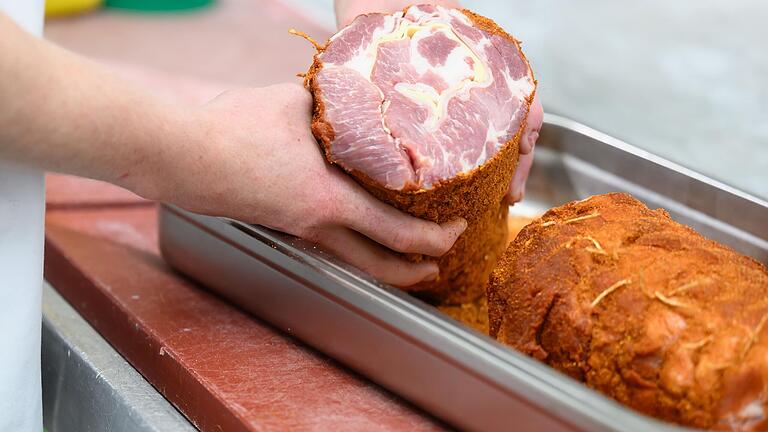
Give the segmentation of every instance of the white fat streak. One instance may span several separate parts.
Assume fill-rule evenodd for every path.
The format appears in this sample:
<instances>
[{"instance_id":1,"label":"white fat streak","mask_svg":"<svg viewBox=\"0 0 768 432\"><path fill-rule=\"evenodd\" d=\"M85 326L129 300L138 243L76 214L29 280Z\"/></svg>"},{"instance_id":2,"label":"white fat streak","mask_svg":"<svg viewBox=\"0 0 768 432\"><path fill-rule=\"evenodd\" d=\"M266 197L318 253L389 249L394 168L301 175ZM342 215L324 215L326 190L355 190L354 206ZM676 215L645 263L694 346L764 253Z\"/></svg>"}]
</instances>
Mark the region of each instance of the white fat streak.
<instances>
[{"instance_id":1,"label":"white fat streak","mask_svg":"<svg viewBox=\"0 0 768 432\"><path fill-rule=\"evenodd\" d=\"M437 6L435 12L428 12L420 8L419 5L414 5L407 9L406 15L413 16L415 17L417 21L420 21L431 18L438 18L441 14L445 12L445 9L440 6Z\"/></svg>"},{"instance_id":2,"label":"white fat streak","mask_svg":"<svg viewBox=\"0 0 768 432\"><path fill-rule=\"evenodd\" d=\"M401 29L405 30L405 34L410 34L412 42L410 46L411 56L411 63L415 68L416 72L422 74L431 70L441 77L450 86L440 94L430 86L420 83L413 84L399 83L395 86L395 90L417 103L428 108L430 115L424 126L426 130L433 131L439 127L440 119L447 117L447 107L449 100L458 94L468 98L470 89L490 85L490 76L485 69L484 63L478 56L453 30L449 25L445 23L448 19L443 8L439 8L436 13L427 13L415 6L409 15L416 15L417 23L401 22ZM434 67L421 54L418 50L418 45L421 40L438 32L457 43L458 47L454 48L449 54L444 64ZM473 67L466 63L465 57L473 58ZM387 36L386 40L393 40Z\"/></svg>"},{"instance_id":3,"label":"white fat streak","mask_svg":"<svg viewBox=\"0 0 768 432\"><path fill-rule=\"evenodd\" d=\"M383 42L411 37L418 40L429 35L429 29L437 28L451 39L459 42L460 46L453 50L442 67L434 68L416 50L417 43L411 45L412 63L420 74L431 68L451 86L435 99L436 90L423 84L412 85L403 83L397 84L395 89L418 103L430 108L430 116L425 127L429 130L435 131L447 113L447 104L450 99L456 96L468 98L471 88L483 88L491 85L493 76L485 70L485 57L482 53L491 43L490 39L484 38L476 45L477 53L447 24L452 16L467 25L473 26L471 20L460 11L437 6L435 13L428 13L416 6L412 6L407 12L409 19L404 18L402 11L385 17L384 24L374 31L373 38L374 42L354 55L352 59L342 65L327 64L324 66L340 66L353 69L369 80L376 60L378 45ZM532 80L526 75L515 81L505 69L503 77L508 88L520 101L524 100L534 87ZM500 141L506 134L506 130L496 131L493 125L488 125L487 140L495 143L495 151L505 143ZM461 161L464 173L483 164L488 158L486 145L474 165L462 157ZM469 67L463 59L467 54L473 58L475 66L472 77L465 74ZM387 100L382 106L382 113L385 113L389 105ZM391 133L385 123L382 115L382 125L387 132ZM331 42L343 34L344 30L332 37ZM519 111L522 106L513 113L512 119ZM416 18L413 22L410 17Z\"/></svg>"},{"instance_id":4,"label":"white fat streak","mask_svg":"<svg viewBox=\"0 0 768 432\"><path fill-rule=\"evenodd\" d=\"M449 84L461 85L463 81L470 80L480 81L474 77L478 74L486 79L485 75L485 71L481 61L469 47L463 43L451 29L446 27L441 27L434 32L426 31L419 31L414 34L410 47L411 53L411 63L415 68L418 73L422 74L431 70L440 76ZM422 56L418 49L419 42L426 37L436 34L441 33L449 39L456 42L460 45L451 51L443 64L438 66L432 66L426 58ZM470 67L465 60L466 56L472 58L475 63L475 67ZM476 71L478 64L481 71Z\"/></svg>"},{"instance_id":5,"label":"white fat streak","mask_svg":"<svg viewBox=\"0 0 768 432\"><path fill-rule=\"evenodd\" d=\"M422 25L411 25L408 29L411 35L412 42L410 46L412 63L418 73L423 73L430 69L443 77L447 83L458 82L464 80L473 80L479 83L483 83L488 80L488 74L484 64L474 51L457 35L449 25L443 22L435 22ZM459 44L458 48L453 49L443 65L434 68L418 51L418 44L423 38L439 33ZM470 57L473 61L472 68L464 61L465 57Z\"/></svg>"},{"instance_id":6,"label":"white fat streak","mask_svg":"<svg viewBox=\"0 0 768 432\"><path fill-rule=\"evenodd\" d=\"M459 43L464 55L473 57L475 70L474 77L475 81L484 82L489 79L483 63L471 48L457 35L453 31L448 23L450 19L449 13L456 12L438 6L435 14L428 14L416 6L409 8L409 14L416 17L416 22L404 17L402 12L384 16L384 24L375 30L372 38L374 42L361 49L348 61L342 65L327 63L326 66L343 66L354 70L370 80L372 70L376 60L378 45L385 42L409 38L420 39L429 35L431 29L437 29L453 40ZM450 83L451 75L463 75L462 69L469 67L463 61L463 54L458 62L456 59L451 60L451 64L444 67L446 81ZM419 72L423 72L432 67L416 52L414 64ZM330 41L334 41L347 31L349 26L332 37ZM462 15L464 23L468 21Z\"/></svg>"},{"instance_id":7,"label":"white fat streak","mask_svg":"<svg viewBox=\"0 0 768 432\"><path fill-rule=\"evenodd\" d=\"M495 142L497 146L499 141L501 136L505 131L500 132L495 130L495 126L489 123L486 136L486 142ZM484 151L481 155L480 159L484 161L486 156L485 148L488 146L484 146Z\"/></svg>"},{"instance_id":8,"label":"white fat streak","mask_svg":"<svg viewBox=\"0 0 768 432\"><path fill-rule=\"evenodd\" d=\"M518 107L512 114L511 118L515 118L520 111L525 108L524 102L528 96L534 90L534 83L527 74L516 80L510 76L507 70L503 70L503 76L507 86L514 97L521 101L520 105ZM502 142L502 138L506 135L506 131L503 130L498 132L496 139L496 150L506 143Z\"/></svg>"},{"instance_id":9,"label":"white fat streak","mask_svg":"<svg viewBox=\"0 0 768 432\"><path fill-rule=\"evenodd\" d=\"M372 43L357 52L350 60L343 64L338 64L328 63L324 66L342 66L357 71L364 77L369 80L371 79L371 73L376 59L378 43ZM383 38L394 33L400 27L403 20L401 11L392 15L386 15L384 18L384 24L380 27L373 31L373 41L379 41ZM350 28L349 26L335 35L329 40L333 41Z\"/></svg>"},{"instance_id":10,"label":"white fat streak","mask_svg":"<svg viewBox=\"0 0 768 432\"><path fill-rule=\"evenodd\" d=\"M449 15L458 19L464 24L469 26L473 26L472 22L470 20L464 13L457 9L450 9L446 11ZM437 7L440 9L446 10L442 8L442 7Z\"/></svg>"},{"instance_id":11,"label":"white fat streak","mask_svg":"<svg viewBox=\"0 0 768 432\"><path fill-rule=\"evenodd\" d=\"M384 120L384 115L388 109L391 103L392 102L388 100L384 100L380 108L382 113L381 118L380 120L383 128L386 132L389 136L393 135L390 129L386 124ZM383 95L382 93L382 97L383 99ZM381 93L380 89L379 92Z\"/></svg>"},{"instance_id":12,"label":"white fat streak","mask_svg":"<svg viewBox=\"0 0 768 432\"><path fill-rule=\"evenodd\" d=\"M455 96L468 98L471 88L484 88L492 84L493 77L490 73L480 79L473 80L466 76L455 76L463 70L469 70L464 58L467 54L471 55L476 65L484 66L485 62L480 60L480 55L485 59L484 50L492 45L491 39L485 37L475 45L477 53L457 34L450 27L446 26L445 35L460 43L459 49L453 49L443 68L431 68L449 83L456 83L440 95L438 100L434 102L432 95L416 94L412 91L408 96L426 106L435 108L426 125L431 130L436 130L439 126L440 120L447 115L447 103ZM532 80L526 75L514 80L506 69L501 71L506 85L514 97L521 101L525 100L534 87ZM436 18L446 21L450 20L449 16L454 18L469 26L473 26L471 21L463 12L453 9L447 10L438 6L436 14L428 14L414 6L418 13L409 10L409 14L417 16L420 21L424 17ZM494 153L506 143L507 129L496 130L494 124L489 124L485 141L494 143ZM460 159L464 173L484 164L489 155L485 144L475 163L467 161L462 155ZM412 47L412 58L416 59L414 63L420 73L432 66L415 51L415 43ZM522 103L512 114L511 118L515 117L523 107Z\"/></svg>"},{"instance_id":13,"label":"white fat streak","mask_svg":"<svg viewBox=\"0 0 768 432\"><path fill-rule=\"evenodd\" d=\"M412 43L410 45L410 49L411 63L414 67L417 73L422 74L433 68L426 58L422 56L418 49L418 46L421 40L430 35L430 31L417 31L411 38Z\"/></svg>"},{"instance_id":14,"label":"white fat streak","mask_svg":"<svg viewBox=\"0 0 768 432\"><path fill-rule=\"evenodd\" d=\"M430 109L432 112L437 110L440 102L440 94L432 87L423 83L401 83L396 84L394 87L395 90L416 102Z\"/></svg>"},{"instance_id":15,"label":"white fat streak","mask_svg":"<svg viewBox=\"0 0 768 432\"><path fill-rule=\"evenodd\" d=\"M513 79L506 69L501 72L506 85L510 90L513 97L517 97L521 102L524 101L534 88L534 83L527 74L518 79ZM487 140L495 143L494 150L497 150L506 143L502 140L507 134L506 130L495 131L494 125L489 125L489 129L487 135ZM449 10L450 15L456 18L467 25L473 26L471 21L463 12L456 10ZM491 40L484 37L478 44L478 50L485 50L485 48L492 45ZM485 147L475 167L483 164L487 157ZM515 117L523 107L522 103L512 114L511 118Z\"/></svg>"}]
</instances>

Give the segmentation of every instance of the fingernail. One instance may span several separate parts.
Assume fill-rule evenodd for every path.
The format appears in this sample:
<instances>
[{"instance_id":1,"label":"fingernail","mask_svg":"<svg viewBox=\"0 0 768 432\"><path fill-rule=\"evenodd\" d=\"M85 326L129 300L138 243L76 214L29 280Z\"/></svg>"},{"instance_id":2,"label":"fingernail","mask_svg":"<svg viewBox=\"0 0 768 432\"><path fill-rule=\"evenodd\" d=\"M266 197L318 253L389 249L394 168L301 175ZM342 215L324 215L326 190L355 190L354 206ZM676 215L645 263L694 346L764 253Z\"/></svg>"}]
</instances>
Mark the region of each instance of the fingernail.
<instances>
[{"instance_id":1,"label":"fingernail","mask_svg":"<svg viewBox=\"0 0 768 432\"><path fill-rule=\"evenodd\" d=\"M523 198L525 187L525 181L521 181L516 178L513 181L507 194L510 205L519 202Z\"/></svg>"},{"instance_id":2,"label":"fingernail","mask_svg":"<svg viewBox=\"0 0 768 432\"><path fill-rule=\"evenodd\" d=\"M462 218L457 220L458 222L458 227L457 236L461 235L467 228L468 226L468 222L464 219Z\"/></svg>"},{"instance_id":3,"label":"fingernail","mask_svg":"<svg viewBox=\"0 0 768 432\"><path fill-rule=\"evenodd\" d=\"M461 228L459 233L463 233L466 229L468 227L468 223L466 219L461 218L459 219Z\"/></svg>"},{"instance_id":4,"label":"fingernail","mask_svg":"<svg viewBox=\"0 0 768 432\"><path fill-rule=\"evenodd\" d=\"M465 231L468 225L467 221L462 218L457 218L457 219L447 222L441 225L442 228L447 228L451 230L455 229L457 234L459 235Z\"/></svg>"},{"instance_id":5,"label":"fingernail","mask_svg":"<svg viewBox=\"0 0 768 432\"><path fill-rule=\"evenodd\" d=\"M522 200L524 198L525 194L526 182L524 181L517 187L514 193L514 202L518 202Z\"/></svg>"}]
</instances>

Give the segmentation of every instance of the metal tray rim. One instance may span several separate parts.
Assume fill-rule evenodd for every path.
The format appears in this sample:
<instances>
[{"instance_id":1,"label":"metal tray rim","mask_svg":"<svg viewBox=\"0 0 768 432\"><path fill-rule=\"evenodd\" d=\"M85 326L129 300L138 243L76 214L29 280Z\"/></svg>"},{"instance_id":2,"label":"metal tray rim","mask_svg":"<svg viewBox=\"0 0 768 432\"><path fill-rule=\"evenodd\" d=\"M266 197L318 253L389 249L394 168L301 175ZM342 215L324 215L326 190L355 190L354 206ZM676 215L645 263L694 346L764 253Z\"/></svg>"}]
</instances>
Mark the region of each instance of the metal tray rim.
<instances>
[{"instance_id":1,"label":"metal tray rim","mask_svg":"<svg viewBox=\"0 0 768 432\"><path fill-rule=\"evenodd\" d=\"M196 215L174 207L162 206L161 215L177 218L204 230L207 236L224 241L267 266L274 268L286 276L327 297L354 313L367 316L394 331L451 360L463 368L500 385L513 394L520 396L510 385L522 385L530 392L528 402L547 413L555 416L565 423L608 430L682 430L677 426L668 424L633 411L549 367L500 344L489 337L476 332L402 291L381 285L367 275L320 252L318 257L311 245L300 240L286 240L286 235L261 227L256 227L229 219ZM768 211L768 202L569 119L546 113L545 122L662 167L749 202ZM169 235L169 222L161 217L161 249L169 262L184 271L183 265L174 264L173 254L163 246ZM242 245L248 238L266 246L259 254ZM430 334L434 340L420 340L418 334ZM478 360L483 364L485 371L476 371ZM383 320L384 315L397 318L392 321Z\"/></svg>"}]
</instances>

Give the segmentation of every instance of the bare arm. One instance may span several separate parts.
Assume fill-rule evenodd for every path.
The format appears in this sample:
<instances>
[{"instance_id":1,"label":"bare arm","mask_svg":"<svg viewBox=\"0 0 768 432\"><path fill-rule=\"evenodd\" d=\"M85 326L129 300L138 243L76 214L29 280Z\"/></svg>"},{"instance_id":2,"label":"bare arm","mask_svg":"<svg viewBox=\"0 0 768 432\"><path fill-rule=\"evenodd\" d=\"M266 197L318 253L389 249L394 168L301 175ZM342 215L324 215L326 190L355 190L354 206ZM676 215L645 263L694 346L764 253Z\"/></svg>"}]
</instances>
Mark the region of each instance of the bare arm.
<instances>
[{"instance_id":1,"label":"bare arm","mask_svg":"<svg viewBox=\"0 0 768 432\"><path fill-rule=\"evenodd\" d=\"M0 15L0 101L0 157L50 170L77 174L116 183L135 190L140 188L137 178L155 161L162 150L161 141L183 140L186 129L182 113L126 84L84 60L24 32L4 15Z\"/></svg>"},{"instance_id":2,"label":"bare arm","mask_svg":"<svg viewBox=\"0 0 768 432\"><path fill-rule=\"evenodd\" d=\"M383 280L398 285L407 285L437 277L437 267L433 262L409 263L392 251L409 252L438 256L446 252L464 229L467 222L459 220L440 225L408 216L374 198L348 177L325 162L310 131L311 97L298 83L226 92L202 107L190 107L168 103L126 83L84 59L23 32L6 17L0 15L0 157L44 169L70 173L113 182L146 197L171 202L192 211L229 217L268 226L318 242L349 262Z\"/></svg>"}]
</instances>

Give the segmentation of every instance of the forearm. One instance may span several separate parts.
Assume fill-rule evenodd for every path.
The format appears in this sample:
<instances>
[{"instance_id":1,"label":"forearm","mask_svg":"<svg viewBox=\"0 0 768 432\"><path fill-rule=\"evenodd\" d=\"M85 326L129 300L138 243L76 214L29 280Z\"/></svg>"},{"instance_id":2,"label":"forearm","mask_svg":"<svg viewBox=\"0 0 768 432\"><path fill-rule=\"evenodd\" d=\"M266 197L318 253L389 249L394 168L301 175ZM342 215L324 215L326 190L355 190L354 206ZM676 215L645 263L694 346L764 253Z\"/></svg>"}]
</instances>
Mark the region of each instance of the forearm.
<instances>
[{"instance_id":1,"label":"forearm","mask_svg":"<svg viewBox=\"0 0 768 432\"><path fill-rule=\"evenodd\" d=\"M162 169L162 163L176 152L175 144L184 142L186 116L181 109L130 86L99 67L75 55L36 38L22 31L5 16L0 14L0 140L0 157L43 169L80 175L112 182L146 195L153 195L153 191L146 185L147 175Z\"/></svg>"}]
</instances>

